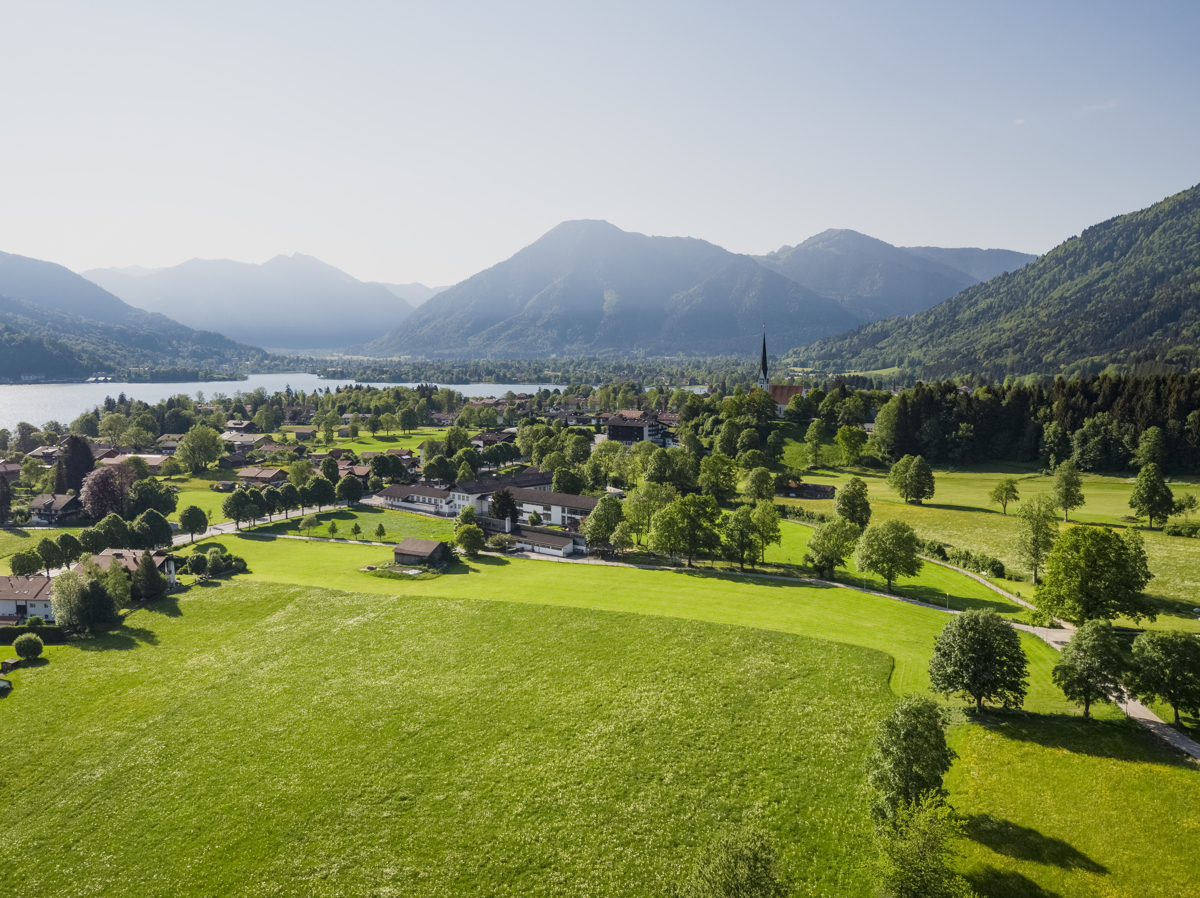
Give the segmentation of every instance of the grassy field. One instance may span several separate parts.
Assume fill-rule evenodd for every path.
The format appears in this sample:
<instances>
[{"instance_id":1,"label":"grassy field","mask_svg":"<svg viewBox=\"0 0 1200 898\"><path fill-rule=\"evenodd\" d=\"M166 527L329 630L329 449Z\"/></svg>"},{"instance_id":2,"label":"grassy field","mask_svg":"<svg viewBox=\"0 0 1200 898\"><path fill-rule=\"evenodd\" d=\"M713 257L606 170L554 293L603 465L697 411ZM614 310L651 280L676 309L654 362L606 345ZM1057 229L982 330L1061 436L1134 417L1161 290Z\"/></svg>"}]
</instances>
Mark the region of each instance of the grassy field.
<instances>
[{"instance_id":1,"label":"grassy field","mask_svg":"<svg viewBox=\"0 0 1200 898\"><path fill-rule=\"evenodd\" d=\"M10 560L12 555L37 546L43 538L57 539L61 534L68 531L63 529L47 528L28 528L17 526L0 527L0 575L11 575L11 567ZM78 533L77 529L71 532Z\"/></svg>"},{"instance_id":2,"label":"grassy field","mask_svg":"<svg viewBox=\"0 0 1200 898\"><path fill-rule=\"evenodd\" d=\"M329 537L328 524L336 520L338 530L335 538L344 539L353 538L349 530L357 520L362 529L361 540L377 540L375 530L381 522L386 530L382 540L388 542L398 542L408 537L452 541L454 536L454 525L452 520L435 518L404 512L392 511L368 505L357 505L353 509L343 508L316 515L321 525L305 533L300 530L300 515L293 514L290 518L254 528L253 533L303 535L315 537Z\"/></svg>"},{"instance_id":3,"label":"grassy field","mask_svg":"<svg viewBox=\"0 0 1200 898\"><path fill-rule=\"evenodd\" d=\"M335 439L335 445L346 447L357 453L365 451L385 451L392 448L408 448L416 452L421 443L431 439L440 441L445 438L448 428L427 427L405 434L397 432L387 435L381 431L373 437L364 427L356 439L340 438ZM326 451L326 447L322 445L313 447L313 451L320 452ZM285 432L291 428L283 428Z\"/></svg>"},{"instance_id":4,"label":"grassy field","mask_svg":"<svg viewBox=\"0 0 1200 898\"><path fill-rule=\"evenodd\" d=\"M1008 516L988 504L987 495L1000 478L1016 477L1022 498L1050 490L1053 480L1024 466L996 465L984 470L935 471L936 494L921 506L907 505L887 488L884 472L863 470L841 471L825 469L808 473L805 481L841 485L853 474L867 482L875 522L895 518L908 522L923 537L993 555L1015 570L1022 570L1015 553L1018 523L1011 505ZM1145 541L1150 567L1155 576L1147 591L1154 600L1160 616L1154 626L1200 632L1200 622L1193 611L1200 593L1200 540L1165 536L1160 529L1151 531L1131 520L1128 502L1134 482L1130 478L1096 475L1084 475L1085 506L1072 513L1070 525L1085 524L1119 527L1139 526ZM782 499L785 503L800 505L814 511L833 512L831 501ZM1200 484L1180 480L1171 484L1175 493L1200 492ZM1013 587L1026 598L1032 598L1032 586L1027 583ZM792 442L787 451L795 453L798 447Z\"/></svg>"},{"instance_id":5,"label":"grassy field","mask_svg":"<svg viewBox=\"0 0 1200 898\"><path fill-rule=\"evenodd\" d=\"M221 510L221 504L229 494L211 490L212 484L221 481L237 481L236 471L214 469L198 474L168 479L161 481L178 488L176 511L169 516L169 520L178 521L180 512L189 505L194 505L202 509L208 517L210 525L228 520Z\"/></svg>"},{"instance_id":6,"label":"grassy field","mask_svg":"<svg viewBox=\"0 0 1200 898\"><path fill-rule=\"evenodd\" d=\"M880 653L776 632L633 614L455 599L399 598L236 582L189 592L164 609L134 613L122 631L87 643L54 649L47 664L18 672L15 693L5 701L8 747L23 760L0 780L8 846L0 865L0 882L23 895L511 895L658 895L692 863L700 845L722 828L755 821L778 839L784 867L804 894L869 896L869 827L858 782L872 724L890 703L888 658Z\"/></svg>"}]
</instances>

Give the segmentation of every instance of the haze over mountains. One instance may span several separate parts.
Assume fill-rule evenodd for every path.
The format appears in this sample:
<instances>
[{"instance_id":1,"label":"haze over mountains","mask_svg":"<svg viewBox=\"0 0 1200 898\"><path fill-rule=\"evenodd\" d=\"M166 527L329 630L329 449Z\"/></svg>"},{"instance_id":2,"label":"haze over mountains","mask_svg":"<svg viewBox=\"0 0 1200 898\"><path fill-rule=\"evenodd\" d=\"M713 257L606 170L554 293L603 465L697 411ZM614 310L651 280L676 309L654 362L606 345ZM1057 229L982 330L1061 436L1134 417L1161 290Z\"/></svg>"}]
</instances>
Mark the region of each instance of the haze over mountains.
<instances>
[{"instance_id":1,"label":"haze over mountains","mask_svg":"<svg viewBox=\"0 0 1200 898\"><path fill-rule=\"evenodd\" d=\"M795 345L844 330L856 319L837 304L761 266L750 257L735 254L700 239L630 234L604 221L564 222L514 256L448 289L418 309L401 326L348 352L371 356L421 355L514 357L549 354L596 353L718 354L749 351L767 323L782 345Z\"/></svg>"},{"instance_id":2,"label":"haze over mountains","mask_svg":"<svg viewBox=\"0 0 1200 898\"><path fill-rule=\"evenodd\" d=\"M1010 373L1090 373L1113 363L1161 362L1184 367L1200 367L1200 186L1193 187L1138 212L1123 215L1089 228L1022 269L972 287L913 318L881 321L797 350L796 358L826 370L875 370L901 366L927 378L974 372L1002 375Z\"/></svg>"},{"instance_id":3,"label":"haze over mountains","mask_svg":"<svg viewBox=\"0 0 1200 898\"><path fill-rule=\"evenodd\" d=\"M132 307L92 282L58 264L0 252L0 378L18 379L25 374L39 374L49 378L84 377L94 372L128 366L227 369L263 361L266 354L256 347L246 346L211 331L194 330L167 317Z\"/></svg>"}]
</instances>

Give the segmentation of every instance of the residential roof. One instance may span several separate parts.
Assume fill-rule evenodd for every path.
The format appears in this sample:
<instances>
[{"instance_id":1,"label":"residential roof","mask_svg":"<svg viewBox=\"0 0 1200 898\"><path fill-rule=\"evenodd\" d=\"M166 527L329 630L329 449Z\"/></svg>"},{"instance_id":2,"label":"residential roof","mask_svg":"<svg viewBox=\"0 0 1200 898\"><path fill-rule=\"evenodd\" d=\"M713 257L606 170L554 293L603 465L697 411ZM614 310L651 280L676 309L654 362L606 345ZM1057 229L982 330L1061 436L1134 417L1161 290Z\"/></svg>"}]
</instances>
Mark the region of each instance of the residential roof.
<instances>
[{"instance_id":1,"label":"residential roof","mask_svg":"<svg viewBox=\"0 0 1200 898\"><path fill-rule=\"evenodd\" d=\"M237 472L237 476L240 478L270 481L287 477L285 470L276 468L248 467L242 469Z\"/></svg>"},{"instance_id":2,"label":"residential roof","mask_svg":"<svg viewBox=\"0 0 1200 898\"><path fill-rule=\"evenodd\" d=\"M41 511L50 510L62 511L73 503L78 505L79 501L76 496L68 494L41 494L29 500L28 506L31 512L35 510Z\"/></svg>"},{"instance_id":3,"label":"residential roof","mask_svg":"<svg viewBox=\"0 0 1200 898\"><path fill-rule=\"evenodd\" d=\"M646 426L653 423L657 420L653 413L643 410L621 410L607 420L608 425L626 426Z\"/></svg>"},{"instance_id":4,"label":"residential roof","mask_svg":"<svg viewBox=\"0 0 1200 898\"><path fill-rule=\"evenodd\" d=\"M544 472L532 466L519 474L504 477L484 478L457 484L454 491L471 495L482 495L506 487L511 489L518 488L526 489L538 486L548 486L553 482L553 476L548 472Z\"/></svg>"},{"instance_id":5,"label":"residential roof","mask_svg":"<svg viewBox=\"0 0 1200 898\"><path fill-rule=\"evenodd\" d=\"M117 563L131 573L136 570L145 552L144 550L121 549L113 549L109 548L97 555L91 556L92 560L103 570L108 570L111 565ZM152 552L152 558L157 568L161 570L170 556L166 553L160 552ZM71 569L78 570L82 567L82 562Z\"/></svg>"},{"instance_id":6,"label":"residential roof","mask_svg":"<svg viewBox=\"0 0 1200 898\"><path fill-rule=\"evenodd\" d=\"M568 535L564 535L559 531L555 531L544 528L520 524L513 525L510 531L505 531L504 521L491 518L479 518L481 529L490 534L495 534L508 532L516 540L549 548L562 549L574 543L574 539Z\"/></svg>"},{"instance_id":7,"label":"residential roof","mask_svg":"<svg viewBox=\"0 0 1200 898\"><path fill-rule=\"evenodd\" d=\"M443 541L410 538L403 539L394 549L394 554L414 555L424 557L428 557L441 548L445 549L446 545Z\"/></svg>"},{"instance_id":8,"label":"residential roof","mask_svg":"<svg viewBox=\"0 0 1200 898\"><path fill-rule=\"evenodd\" d=\"M451 496L450 491L426 486L414 485L392 485L381 491L378 495L388 498L392 498L404 501L412 495L445 500Z\"/></svg>"},{"instance_id":9,"label":"residential roof","mask_svg":"<svg viewBox=\"0 0 1200 898\"><path fill-rule=\"evenodd\" d=\"M801 385L791 385L771 384L769 388L770 395L777 405L782 405L786 406L792 397L796 395L804 395L806 391L805 387Z\"/></svg>"},{"instance_id":10,"label":"residential roof","mask_svg":"<svg viewBox=\"0 0 1200 898\"><path fill-rule=\"evenodd\" d=\"M172 434L162 434L157 438L157 442L161 443L169 441L178 441L183 438L184 434L170 433Z\"/></svg>"},{"instance_id":11,"label":"residential roof","mask_svg":"<svg viewBox=\"0 0 1200 898\"><path fill-rule=\"evenodd\" d=\"M525 489L515 488L511 490L515 501L547 505L554 505L591 510L595 508L600 500L594 497Z\"/></svg>"},{"instance_id":12,"label":"residential roof","mask_svg":"<svg viewBox=\"0 0 1200 898\"><path fill-rule=\"evenodd\" d=\"M40 598L48 598L52 580L43 574L26 577L8 576L0 576L0 600L15 600L23 602Z\"/></svg>"}]
</instances>

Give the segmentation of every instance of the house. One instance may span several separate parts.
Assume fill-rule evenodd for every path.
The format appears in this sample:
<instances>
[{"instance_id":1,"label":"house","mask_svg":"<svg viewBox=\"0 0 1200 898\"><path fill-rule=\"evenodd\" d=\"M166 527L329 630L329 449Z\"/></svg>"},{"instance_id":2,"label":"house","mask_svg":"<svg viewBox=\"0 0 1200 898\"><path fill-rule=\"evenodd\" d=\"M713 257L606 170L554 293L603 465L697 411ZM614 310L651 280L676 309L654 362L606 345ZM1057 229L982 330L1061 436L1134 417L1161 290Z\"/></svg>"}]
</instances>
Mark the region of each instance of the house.
<instances>
[{"instance_id":1,"label":"house","mask_svg":"<svg viewBox=\"0 0 1200 898\"><path fill-rule=\"evenodd\" d=\"M55 621L51 600L51 579L42 574L26 577L0 576L0 623L15 623L31 615L35 614L49 622Z\"/></svg>"},{"instance_id":2,"label":"house","mask_svg":"<svg viewBox=\"0 0 1200 898\"><path fill-rule=\"evenodd\" d=\"M115 457L121 453L117 447L92 443L90 447L94 462L102 461L103 459Z\"/></svg>"},{"instance_id":3,"label":"house","mask_svg":"<svg viewBox=\"0 0 1200 898\"><path fill-rule=\"evenodd\" d=\"M586 554L586 545L582 533L570 533L522 524L514 524L508 519L479 518L479 525L487 537L508 533L514 540L517 548L541 554L565 557L577 554Z\"/></svg>"},{"instance_id":4,"label":"house","mask_svg":"<svg viewBox=\"0 0 1200 898\"><path fill-rule=\"evenodd\" d=\"M57 446L39 446L27 453L27 457L32 457L37 459L44 464L48 466L55 463L61 449Z\"/></svg>"},{"instance_id":5,"label":"house","mask_svg":"<svg viewBox=\"0 0 1200 898\"><path fill-rule=\"evenodd\" d=\"M778 491L777 495L793 498L816 500L833 500L836 493L836 487L830 485L802 483L797 484L793 482L785 488Z\"/></svg>"},{"instance_id":6,"label":"house","mask_svg":"<svg viewBox=\"0 0 1200 898\"><path fill-rule=\"evenodd\" d=\"M111 466L122 464L131 458L141 458L147 465L152 474L157 474L159 468L168 456L159 454L155 455L136 453L129 453L127 454L122 454L109 458L101 459L100 464Z\"/></svg>"},{"instance_id":7,"label":"house","mask_svg":"<svg viewBox=\"0 0 1200 898\"><path fill-rule=\"evenodd\" d=\"M297 427L292 431L296 440L299 441L311 441L315 436L316 432L314 428L308 427Z\"/></svg>"},{"instance_id":8,"label":"house","mask_svg":"<svg viewBox=\"0 0 1200 898\"><path fill-rule=\"evenodd\" d=\"M599 500L593 497L516 488L510 490L520 510L520 519L527 519L530 514L536 511L545 523L560 526L576 525L594 510Z\"/></svg>"},{"instance_id":9,"label":"house","mask_svg":"<svg viewBox=\"0 0 1200 898\"><path fill-rule=\"evenodd\" d=\"M234 450L248 452L268 442L268 436L259 434L245 433L234 431L227 431L221 434L221 439Z\"/></svg>"},{"instance_id":10,"label":"house","mask_svg":"<svg viewBox=\"0 0 1200 898\"><path fill-rule=\"evenodd\" d=\"M468 505L474 505L478 514L487 515L492 493L501 488L518 489L529 491L550 491L553 479L552 474L531 466L519 474L478 479L473 481L457 483L452 490L451 506L455 514Z\"/></svg>"},{"instance_id":11,"label":"house","mask_svg":"<svg viewBox=\"0 0 1200 898\"><path fill-rule=\"evenodd\" d=\"M77 496L66 494L41 494L31 499L28 506L32 522L36 524L54 524L79 514L82 510L81 503Z\"/></svg>"},{"instance_id":12,"label":"house","mask_svg":"<svg viewBox=\"0 0 1200 898\"><path fill-rule=\"evenodd\" d=\"M233 492L237 485L235 482L229 481L218 481L210 484L210 490L221 492Z\"/></svg>"},{"instance_id":13,"label":"house","mask_svg":"<svg viewBox=\"0 0 1200 898\"><path fill-rule=\"evenodd\" d=\"M407 448L391 448L386 450L386 454L398 456L402 458L409 458L413 457L412 450Z\"/></svg>"},{"instance_id":14,"label":"house","mask_svg":"<svg viewBox=\"0 0 1200 898\"><path fill-rule=\"evenodd\" d=\"M233 470L246 466L248 462L246 455L242 452L235 452L220 458L217 463L219 468Z\"/></svg>"},{"instance_id":15,"label":"house","mask_svg":"<svg viewBox=\"0 0 1200 898\"><path fill-rule=\"evenodd\" d=\"M440 427L448 427L453 426L458 416L452 413L434 412L431 416L435 426Z\"/></svg>"},{"instance_id":16,"label":"house","mask_svg":"<svg viewBox=\"0 0 1200 898\"><path fill-rule=\"evenodd\" d=\"M124 549L113 549L109 548L97 555L91 556L93 562L102 570L107 571L111 565L116 564L124 568L130 576L136 571L142 559L146 552L142 550ZM170 554L160 551L153 551L151 555L157 570L166 577L172 587L177 585L174 557ZM82 562L75 566L72 570L81 570Z\"/></svg>"},{"instance_id":17,"label":"house","mask_svg":"<svg viewBox=\"0 0 1200 898\"><path fill-rule=\"evenodd\" d=\"M18 480L21 475L21 468L20 463L0 461L0 476L7 481L10 485Z\"/></svg>"},{"instance_id":18,"label":"house","mask_svg":"<svg viewBox=\"0 0 1200 898\"><path fill-rule=\"evenodd\" d=\"M257 427L252 420L230 420L226 422L226 431L243 434L251 434L257 432Z\"/></svg>"},{"instance_id":19,"label":"house","mask_svg":"<svg viewBox=\"0 0 1200 898\"><path fill-rule=\"evenodd\" d=\"M270 454L274 452L289 452L293 454L298 458L304 457L308 450L306 446L293 444L284 444L272 442L267 442L258 447L258 451Z\"/></svg>"},{"instance_id":20,"label":"house","mask_svg":"<svg viewBox=\"0 0 1200 898\"><path fill-rule=\"evenodd\" d=\"M339 464L338 473L339 480L343 477L351 474L357 477L362 483L365 488L371 475L370 465L351 465L343 463Z\"/></svg>"},{"instance_id":21,"label":"house","mask_svg":"<svg viewBox=\"0 0 1200 898\"><path fill-rule=\"evenodd\" d=\"M287 480L287 473L284 469L274 468L247 467L238 471L237 475L241 483L247 486L255 486L260 487L273 485L278 486Z\"/></svg>"},{"instance_id":22,"label":"house","mask_svg":"<svg viewBox=\"0 0 1200 898\"><path fill-rule=\"evenodd\" d=\"M480 450L502 443L512 442L515 438L515 435L506 431L498 432L482 432L475 435L470 438L470 444L477 449Z\"/></svg>"},{"instance_id":23,"label":"house","mask_svg":"<svg viewBox=\"0 0 1200 898\"><path fill-rule=\"evenodd\" d=\"M394 547L394 559L396 564L438 564L443 563L450 558L450 549L443 541L419 539L410 537L405 539Z\"/></svg>"},{"instance_id":24,"label":"house","mask_svg":"<svg viewBox=\"0 0 1200 898\"><path fill-rule=\"evenodd\" d=\"M164 435L164 437L160 437L156 444L160 453L167 456L174 455L178 448L179 442L182 438L177 435L170 435L174 439L163 439L169 435Z\"/></svg>"},{"instance_id":25,"label":"house","mask_svg":"<svg viewBox=\"0 0 1200 898\"><path fill-rule=\"evenodd\" d=\"M451 509L451 491L422 485L391 485L375 495L390 507L424 511L440 515L455 514Z\"/></svg>"},{"instance_id":26,"label":"house","mask_svg":"<svg viewBox=\"0 0 1200 898\"><path fill-rule=\"evenodd\" d=\"M664 440L665 429L654 413L642 410L623 410L608 419L606 426L606 438L630 445L643 441L648 441L661 446Z\"/></svg>"}]
</instances>

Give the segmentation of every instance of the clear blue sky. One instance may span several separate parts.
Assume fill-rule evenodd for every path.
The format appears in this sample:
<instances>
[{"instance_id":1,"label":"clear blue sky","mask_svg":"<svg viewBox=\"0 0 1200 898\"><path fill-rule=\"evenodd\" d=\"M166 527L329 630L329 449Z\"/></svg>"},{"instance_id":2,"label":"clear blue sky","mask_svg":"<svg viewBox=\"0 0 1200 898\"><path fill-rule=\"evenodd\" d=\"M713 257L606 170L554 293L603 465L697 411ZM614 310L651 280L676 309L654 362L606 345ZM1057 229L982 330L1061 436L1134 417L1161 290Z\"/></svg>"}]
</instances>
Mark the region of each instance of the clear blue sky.
<instances>
[{"instance_id":1,"label":"clear blue sky","mask_svg":"<svg viewBox=\"0 0 1200 898\"><path fill-rule=\"evenodd\" d=\"M452 283L512 254L564 219L599 218L641 233L703 237L737 252L764 252L832 227L849 227L901 245L988 246L1042 252L1094 222L1139 208L1200 182L1200 4L1196 3L1041 3L488 3L484 4L250 3L3 3L0 9L0 249L60 262L71 268L172 265L196 256L260 262L278 253L306 252L368 280Z\"/></svg>"}]
</instances>

